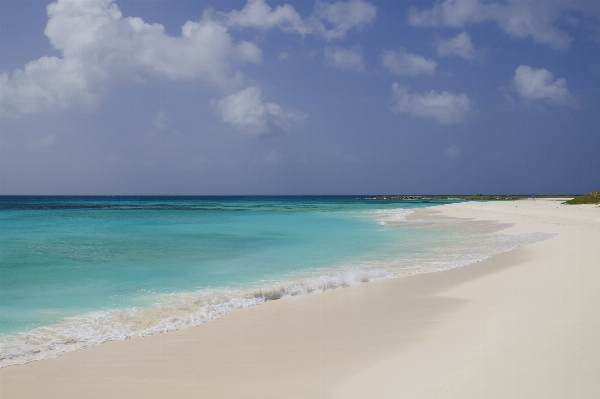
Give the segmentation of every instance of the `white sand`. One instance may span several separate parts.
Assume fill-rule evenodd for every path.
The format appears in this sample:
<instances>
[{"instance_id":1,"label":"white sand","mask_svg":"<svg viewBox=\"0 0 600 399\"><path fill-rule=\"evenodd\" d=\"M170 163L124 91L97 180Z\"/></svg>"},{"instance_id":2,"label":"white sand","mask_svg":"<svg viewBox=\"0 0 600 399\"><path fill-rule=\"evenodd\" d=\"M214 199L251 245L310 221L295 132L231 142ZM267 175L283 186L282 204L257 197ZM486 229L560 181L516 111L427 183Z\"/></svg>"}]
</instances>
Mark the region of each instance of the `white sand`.
<instances>
[{"instance_id":1,"label":"white sand","mask_svg":"<svg viewBox=\"0 0 600 399\"><path fill-rule=\"evenodd\" d=\"M339 397L398 397L398 393L414 398L600 398L600 208L593 206L570 206L550 201L536 201L465 203L437 208L448 216L489 220L516 224L503 233L514 234L535 231L558 232L558 236L550 240L525 247L506 255L514 257L507 261L504 255L487 262L501 268L496 273L466 282L444 292L445 297L466 300L468 304L454 313L449 320L430 333L427 341L402 353L398 353L349 377L335 390ZM476 266L471 271L478 274Z\"/></svg>"},{"instance_id":2,"label":"white sand","mask_svg":"<svg viewBox=\"0 0 600 399\"><path fill-rule=\"evenodd\" d=\"M569 206L548 200L507 202L463 203L434 208L448 216L515 223L503 233L542 231L560 233L555 238L521 248L463 268L400 279L380 281L310 296L290 298L234 312L206 325L150 337L110 343L47 360L0 369L0 398L17 398L347 398L600 398L600 208L593 206Z\"/></svg>"}]
</instances>

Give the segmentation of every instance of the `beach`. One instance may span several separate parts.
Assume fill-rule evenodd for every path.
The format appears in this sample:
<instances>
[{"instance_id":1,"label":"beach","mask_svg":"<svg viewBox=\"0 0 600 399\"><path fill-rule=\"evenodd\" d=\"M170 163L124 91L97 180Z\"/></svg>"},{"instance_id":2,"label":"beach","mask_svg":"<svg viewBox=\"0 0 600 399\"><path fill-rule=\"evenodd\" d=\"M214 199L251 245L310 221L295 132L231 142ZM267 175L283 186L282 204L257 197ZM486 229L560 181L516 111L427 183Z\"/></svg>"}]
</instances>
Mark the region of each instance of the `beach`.
<instances>
[{"instance_id":1,"label":"beach","mask_svg":"<svg viewBox=\"0 0 600 399\"><path fill-rule=\"evenodd\" d=\"M438 206L431 210L446 217L500 222L506 235L536 232L557 233L555 237L510 251L470 265L444 271L371 282L357 286L330 290L319 294L290 297L231 312L207 324L142 338L114 341L54 358L0 368L0 398L248 398L277 397L294 398L567 398L596 398L600 396L600 299L600 207L589 205L568 206L552 200L522 200L501 202L468 202Z\"/></svg>"}]
</instances>

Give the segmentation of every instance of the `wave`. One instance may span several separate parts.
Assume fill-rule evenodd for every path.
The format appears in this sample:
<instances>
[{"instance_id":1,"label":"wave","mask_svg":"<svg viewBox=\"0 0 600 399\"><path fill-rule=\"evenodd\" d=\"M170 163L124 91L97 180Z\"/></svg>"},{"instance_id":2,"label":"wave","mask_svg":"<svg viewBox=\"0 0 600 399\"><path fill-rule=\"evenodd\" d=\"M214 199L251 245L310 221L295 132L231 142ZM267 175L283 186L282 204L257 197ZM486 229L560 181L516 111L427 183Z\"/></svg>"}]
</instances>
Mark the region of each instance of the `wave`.
<instances>
[{"instance_id":1,"label":"wave","mask_svg":"<svg viewBox=\"0 0 600 399\"><path fill-rule=\"evenodd\" d=\"M67 318L59 324L37 328L6 337L1 345L0 356L0 367L60 356L65 353L101 344L110 341L147 336L199 325L215 320L232 311L257 305L267 301L280 299L285 297L310 294L336 288L348 287L375 280L392 277L390 272L383 270L370 270L357 268L284 283L273 283L259 288L244 290L223 289L160 295L156 300L154 305L148 308L135 308L102 310Z\"/></svg>"},{"instance_id":2,"label":"wave","mask_svg":"<svg viewBox=\"0 0 600 399\"><path fill-rule=\"evenodd\" d=\"M64 319L61 323L37 328L5 337L0 345L0 367L27 363L32 361L56 357L65 353L101 344L105 342L147 336L204 324L217 319L234 310L258 305L268 301L294 296L311 294L339 288L354 286L371 281L404 276L410 274L447 270L481 261L495 254L512 250L520 246L530 244L551 238L556 234L538 232L516 235L484 234L477 245L464 245L453 248L443 248L431 254L406 258L390 258L365 264L347 265L323 271L313 271L313 275L290 276L286 281L265 283L248 289L221 289L158 295L151 306L146 308L139 307L96 311ZM399 220L411 211L401 210L374 211L381 224Z\"/></svg>"},{"instance_id":3,"label":"wave","mask_svg":"<svg viewBox=\"0 0 600 399\"><path fill-rule=\"evenodd\" d=\"M393 209L383 209L365 212L375 217L380 225L387 225L391 223L405 220L406 216L415 212L412 210L401 208L397 208Z\"/></svg>"}]
</instances>

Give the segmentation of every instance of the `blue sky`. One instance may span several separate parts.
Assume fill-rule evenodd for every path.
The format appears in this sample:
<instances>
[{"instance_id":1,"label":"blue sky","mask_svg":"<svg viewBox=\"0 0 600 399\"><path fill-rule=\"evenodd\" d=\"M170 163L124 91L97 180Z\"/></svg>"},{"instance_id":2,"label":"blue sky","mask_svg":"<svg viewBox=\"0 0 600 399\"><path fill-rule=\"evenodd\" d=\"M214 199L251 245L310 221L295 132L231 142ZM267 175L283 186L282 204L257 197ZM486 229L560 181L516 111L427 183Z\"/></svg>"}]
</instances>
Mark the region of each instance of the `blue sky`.
<instances>
[{"instance_id":1,"label":"blue sky","mask_svg":"<svg viewBox=\"0 0 600 399\"><path fill-rule=\"evenodd\" d=\"M266 194L304 194L585 193L600 187L600 1L564 0L317 1L236 0L226 1L157 1L59 0L55 2L0 0L0 194L149 194L205 195Z\"/></svg>"}]
</instances>

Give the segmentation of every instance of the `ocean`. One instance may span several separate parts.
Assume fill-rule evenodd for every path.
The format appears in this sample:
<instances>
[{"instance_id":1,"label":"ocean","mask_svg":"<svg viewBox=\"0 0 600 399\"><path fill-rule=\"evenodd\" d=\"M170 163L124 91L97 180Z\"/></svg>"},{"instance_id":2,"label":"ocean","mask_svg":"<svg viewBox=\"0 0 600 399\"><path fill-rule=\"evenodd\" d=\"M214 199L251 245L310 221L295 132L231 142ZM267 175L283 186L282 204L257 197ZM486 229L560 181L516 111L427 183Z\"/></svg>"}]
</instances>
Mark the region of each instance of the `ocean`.
<instances>
[{"instance_id":1,"label":"ocean","mask_svg":"<svg viewBox=\"0 0 600 399\"><path fill-rule=\"evenodd\" d=\"M495 253L503 252L551 237L545 233L506 235L498 233L498 226L441 218L430 211L449 201L407 201L377 200L367 196L305 197L7 197L0 198L0 367L47 358L110 341L150 335L206 323L234 310L289 296L311 294L355 285L374 280L449 269L480 261Z\"/></svg>"}]
</instances>

